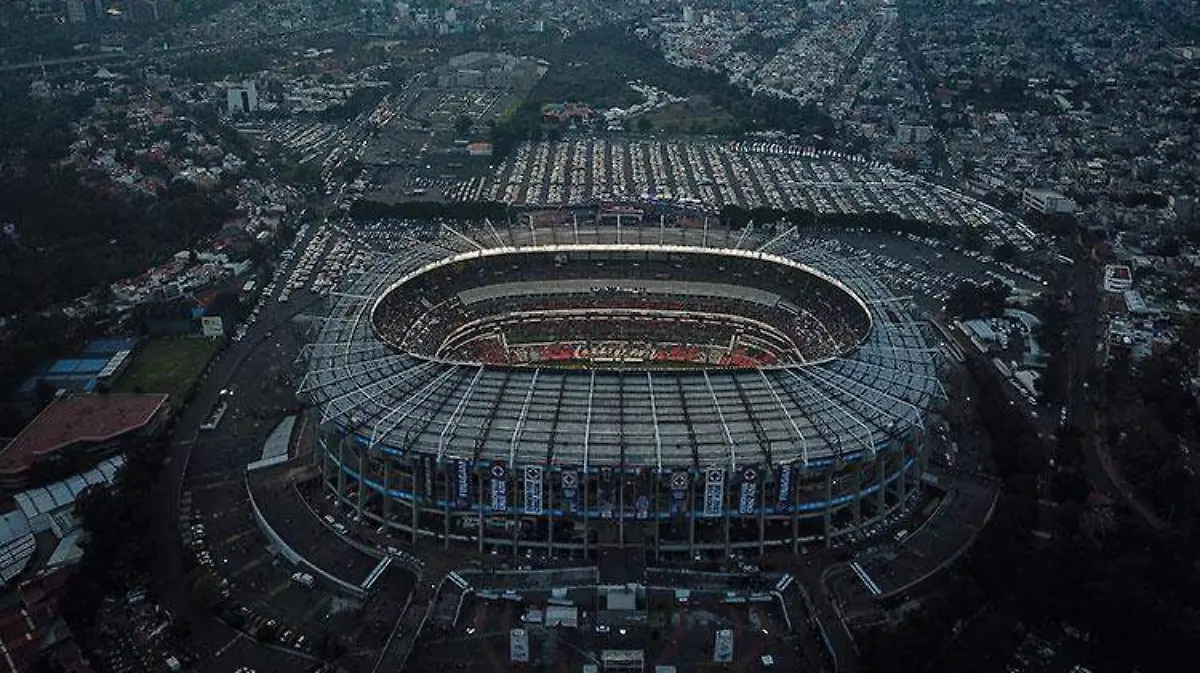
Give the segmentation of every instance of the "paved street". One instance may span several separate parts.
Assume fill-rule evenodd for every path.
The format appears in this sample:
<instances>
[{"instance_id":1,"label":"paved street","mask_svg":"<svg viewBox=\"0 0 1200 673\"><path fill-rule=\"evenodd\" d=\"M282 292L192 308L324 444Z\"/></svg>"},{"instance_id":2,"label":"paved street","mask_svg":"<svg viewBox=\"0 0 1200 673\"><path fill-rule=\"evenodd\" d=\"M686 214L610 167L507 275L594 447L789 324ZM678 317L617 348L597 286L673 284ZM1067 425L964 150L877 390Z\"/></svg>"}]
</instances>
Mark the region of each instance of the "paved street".
<instances>
[{"instance_id":1,"label":"paved street","mask_svg":"<svg viewBox=\"0 0 1200 673\"><path fill-rule=\"evenodd\" d=\"M245 338L227 347L213 362L207 376L199 386L192 402L182 410L173 428L169 456L157 486L155 504L155 527L161 555L155 582L168 607L192 625L194 650L215 652L232 641L238 633L197 608L192 598L190 588L185 581L184 551L180 542L178 526L178 498L202 424L226 387L246 361L270 347L272 334L297 315L317 307L320 297L312 296L306 298L300 297L288 304L268 303L261 317L249 330ZM267 666L258 670L288 670L295 656L282 650L272 650L260 647L242 647ZM248 664L247 657L238 657L239 664ZM225 670L217 661L211 670Z\"/></svg>"}]
</instances>

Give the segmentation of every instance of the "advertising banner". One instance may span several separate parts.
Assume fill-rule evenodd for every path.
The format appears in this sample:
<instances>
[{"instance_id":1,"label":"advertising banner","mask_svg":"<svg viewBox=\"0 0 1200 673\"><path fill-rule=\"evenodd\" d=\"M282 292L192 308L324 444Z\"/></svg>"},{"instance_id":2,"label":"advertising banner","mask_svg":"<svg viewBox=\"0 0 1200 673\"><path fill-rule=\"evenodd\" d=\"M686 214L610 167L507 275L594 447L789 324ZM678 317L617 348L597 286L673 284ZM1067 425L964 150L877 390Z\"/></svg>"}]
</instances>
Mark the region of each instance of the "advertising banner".
<instances>
[{"instance_id":1,"label":"advertising banner","mask_svg":"<svg viewBox=\"0 0 1200 673\"><path fill-rule=\"evenodd\" d=\"M493 512L503 512L507 511L507 469L503 464L495 463L490 467L491 485L491 508Z\"/></svg>"},{"instance_id":2,"label":"advertising banner","mask_svg":"<svg viewBox=\"0 0 1200 673\"><path fill-rule=\"evenodd\" d=\"M757 484L758 473L756 468L752 467L742 469L740 489L738 513L744 515L754 513L756 508Z\"/></svg>"},{"instance_id":3,"label":"advertising banner","mask_svg":"<svg viewBox=\"0 0 1200 673\"><path fill-rule=\"evenodd\" d=\"M543 469L538 466L529 466L524 468L524 513L528 515L540 515L543 511L542 497L543 475Z\"/></svg>"},{"instance_id":4,"label":"advertising banner","mask_svg":"<svg viewBox=\"0 0 1200 673\"><path fill-rule=\"evenodd\" d=\"M791 502L791 493L793 474L793 467L790 465L785 465L780 468L778 483L778 509L782 511L786 511L790 508Z\"/></svg>"},{"instance_id":5,"label":"advertising banner","mask_svg":"<svg viewBox=\"0 0 1200 673\"><path fill-rule=\"evenodd\" d=\"M470 483L471 477L469 463L465 460L455 460L455 482L454 489L456 506L463 509L469 505Z\"/></svg>"},{"instance_id":6,"label":"advertising banner","mask_svg":"<svg viewBox=\"0 0 1200 673\"><path fill-rule=\"evenodd\" d=\"M703 509L703 517L718 517L722 515L724 510L724 496L725 474L723 468L707 468L705 476L705 485Z\"/></svg>"},{"instance_id":7,"label":"advertising banner","mask_svg":"<svg viewBox=\"0 0 1200 673\"><path fill-rule=\"evenodd\" d=\"M223 319L219 316L202 316L201 321L202 336L210 338L216 338L224 335Z\"/></svg>"}]
</instances>

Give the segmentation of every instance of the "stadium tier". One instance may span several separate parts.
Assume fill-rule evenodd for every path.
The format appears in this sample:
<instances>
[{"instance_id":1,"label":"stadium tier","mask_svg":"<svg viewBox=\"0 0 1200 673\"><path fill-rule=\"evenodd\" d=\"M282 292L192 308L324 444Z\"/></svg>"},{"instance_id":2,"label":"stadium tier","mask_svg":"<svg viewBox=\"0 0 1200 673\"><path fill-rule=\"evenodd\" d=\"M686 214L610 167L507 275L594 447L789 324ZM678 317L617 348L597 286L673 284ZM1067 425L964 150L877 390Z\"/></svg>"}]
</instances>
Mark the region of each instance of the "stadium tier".
<instances>
[{"instance_id":1,"label":"stadium tier","mask_svg":"<svg viewBox=\"0 0 1200 673\"><path fill-rule=\"evenodd\" d=\"M797 546L872 524L901 506L920 477L924 415L941 391L933 350L901 301L859 265L818 248L793 248L774 253L720 246L643 243L521 244L496 236L492 247L449 227L396 253L377 253L374 265L333 298L320 338L309 347L309 368L299 392L318 417L318 459L325 488L364 519L401 534L453 542L592 550L607 546L652 546L657 553L728 553L734 549Z\"/></svg>"}]
</instances>

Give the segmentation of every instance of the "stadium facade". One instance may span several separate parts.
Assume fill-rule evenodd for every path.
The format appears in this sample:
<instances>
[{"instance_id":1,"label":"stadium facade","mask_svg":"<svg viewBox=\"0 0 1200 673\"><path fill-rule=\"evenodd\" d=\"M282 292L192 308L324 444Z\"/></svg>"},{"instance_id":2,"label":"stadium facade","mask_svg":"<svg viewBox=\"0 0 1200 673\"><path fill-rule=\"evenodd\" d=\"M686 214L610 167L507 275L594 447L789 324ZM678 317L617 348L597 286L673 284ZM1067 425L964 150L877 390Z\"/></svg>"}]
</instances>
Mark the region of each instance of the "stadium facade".
<instances>
[{"instance_id":1,"label":"stadium facade","mask_svg":"<svg viewBox=\"0 0 1200 673\"><path fill-rule=\"evenodd\" d=\"M643 546L659 554L717 554L819 543L873 524L902 507L916 490L924 466L923 429L927 411L942 393L934 353L904 301L854 261L782 235L763 240L683 226L597 219L585 227L515 230L462 232L443 225L441 232L376 255L373 265L332 299L320 337L308 347L308 371L298 391L317 422L316 458L324 489L368 524L415 540L591 552L601 548Z\"/></svg>"}]
</instances>

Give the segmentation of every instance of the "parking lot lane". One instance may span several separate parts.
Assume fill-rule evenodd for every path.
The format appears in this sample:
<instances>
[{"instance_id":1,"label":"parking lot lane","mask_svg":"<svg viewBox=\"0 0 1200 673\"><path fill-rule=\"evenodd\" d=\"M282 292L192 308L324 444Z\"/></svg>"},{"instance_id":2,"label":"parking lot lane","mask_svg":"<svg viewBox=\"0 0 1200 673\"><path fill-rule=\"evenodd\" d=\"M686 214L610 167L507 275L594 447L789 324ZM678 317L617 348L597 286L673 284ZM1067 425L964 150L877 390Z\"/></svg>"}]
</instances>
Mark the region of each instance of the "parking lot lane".
<instances>
[{"instance_id":1,"label":"parking lot lane","mask_svg":"<svg viewBox=\"0 0 1200 673\"><path fill-rule=\"evenodd\" d=\"M279 581L273 584L267 593L270 598L275 598L289 589L291 585L290 579L288 580Z\"/></svg>"},{"instance_id":2,"label":"parking lot lane","mask_svg":"<svg viewBox=\"0 0 1200 673\"><path fill-rule=\"evenodd\" d=\"M273 557L268 554L264 554L254 558L232 571L232 575L236 577L242 577L252 572L265 562L269 560Z\"/></svg>"}]
</instances>

